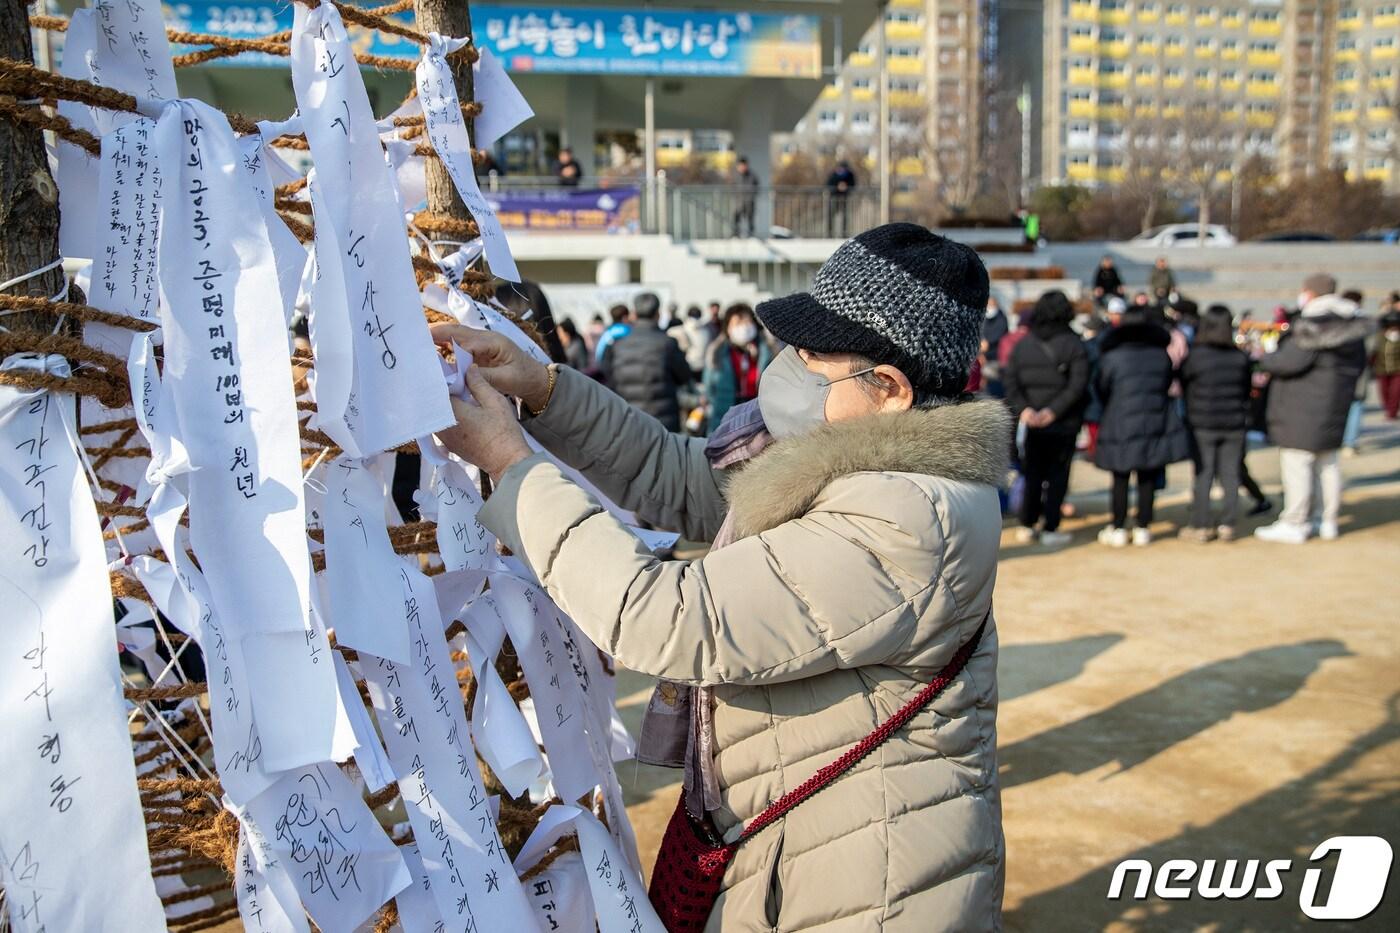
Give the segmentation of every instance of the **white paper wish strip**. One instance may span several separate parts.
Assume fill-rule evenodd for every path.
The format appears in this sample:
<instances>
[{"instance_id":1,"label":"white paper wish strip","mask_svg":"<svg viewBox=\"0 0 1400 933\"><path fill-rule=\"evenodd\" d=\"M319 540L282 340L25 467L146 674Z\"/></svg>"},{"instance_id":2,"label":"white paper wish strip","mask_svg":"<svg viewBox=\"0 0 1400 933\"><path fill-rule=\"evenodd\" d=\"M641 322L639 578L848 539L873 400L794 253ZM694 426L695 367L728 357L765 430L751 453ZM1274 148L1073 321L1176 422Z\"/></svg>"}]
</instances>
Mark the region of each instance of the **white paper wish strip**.
<instances>
[{"instance_id":1,"label":"white paper wish strip","mask_svg":"<svg viewBox=\"0 0 1400 933\"><path fill-rule=\"evenodd\" d=\"M367 457L455 423L422 309L408 251L406 228L395 190L392 170L385 160L361 74L336 6L325 2L312 11L297 3L290 51L293 85L316 170L310 184L316 231L315 251L316 275L311 295L310 337L316 360L313 388L318 410L314 424L335 440L349 456Z\"/></svg>"},{"instance_id":2,"label":"white paper wish strip","mask_svg":"<svg viewBox=\"0 0 1400 933\"><path fill-rule=\"evenodd\" d=\"M398 779L399 789L414 832L434 901L447 930L459 933L536 930L533 915L501 841L481 781L465 718L454 668L449 658L432 582L419 572L403 568L404 620L410 634L413 656L409 665L361 654L359 663Z\"/></svg>"},{"instance_id":3,"label":"white paper wish strip","mask_svg":"<svg viewBox=\"0 0 1400 933\"><path fill-rule=\"evenodd\" d=\"M0 761L5 762L5 778L0 783L0 875L12 928L21 932L105 929L116 916L132 930L165 930L164 916L152 880L118 666L107 563L92 494L76 450L73 396L0 384L0 607L0 707L6 719L0 734ZM29 369L67 379L70 367L61 357L24 354L6 358L0 370Z\"/></svg>"},{"instance_id":4,"label":"white paper wish strip","mask_svg":"<svg viewBox=\"0 0 1400 933\"><path fill-rule=\"evenodd\" d=\"M584 870L600 933L663 933L664 927L647 898L639 873L626 862L609 833L591 813L578 807L556 804L548 809L517 856L516 869L522 872L533 866L558 839L569 833L577 834Z\"/></svg>"},{"instance_id":5,"label":"white paper wish strip","mask_svg":"<svg viewBox=\"0 0 1400 933\"><path fill-rule=\"evenodd\" d=\"M94 0L96 42L93 64L98 83L136 96L154 100L173 100L178 94L161 5L153 0Z\"/></svg>"},{"instance_id":6,"label":"white paper wish strip","mask_svg":"<svg viewBox=\"0 0 1400 933\"><path fill-rule=\"evenodd\" d=\"M190 523L192 545L206 572L217 609L238 609L239 632L300 632L306 627L310 569L305 547L299 434L278 284L267 229L260 211L248 209L255 199L241 167L238 147L224 115L200 101L182 100L167 105L155 133L165 187L160 247L160 285L167 301L161 310L166 349L165 382L190 464Z\"/></svg>"},{"instance_id":7,"label":"white paper wish strip","mask_svg":"<svg viewBox=\"0 0 1400 933\"><path fill-rule=\"evenodd\" d=\"M402 623L403 603L398 570L401 560L393 549L385 524L385 497L383 483L370 462L342 456L330 464L325 474L326 493L322 510L326 564L323 576L329 604L329 622L336 632L338 644L400 662L409 660L409 633Z\"/></svg>"},{"instance_id":8,"label":"white paper wish strip","mask_svg":"<svg viewBox=\"0 0 1400 933\"><path fill-rule=\"evenodd\" d=\"M525 719L495 667L495 661L505 639L505 629L491 598L475 598L480 588L476 574L448 572L433 579L443 613L444 628L460 619L468 631L462 638L477 682L470 720L471 734L478 752L512 796L521 796L544 771L544 764L535 739Z\"/></svg>"},{"instance_id":9,"label":"white paper wish strip","mask_svg":"<svg viewBox=\"0 0 1400 933\"><path fill-rule=\"evenodd\" d=\"M165 105L155 136L164 185L160 246L161 315L166 348L164 382L189 462L190 541L203 569L214 607L230 636L241 641L268 768L281 770L330 759L335 709L335 680L331 663L320 663L325 646L308 621L310 561L305 542L300 442L280 294L266 227L261 212L247 208L255 199L241 168L237 145L224 115L200 101L182 100Z\"/></svg>"},{"instance_id":10,"label":"white paper wish strip","mask_svg":"<svg viewBox=\"0 0 1400 933\"><path fill-rule=\"evenodd\" d=\"M252 845L253 857L264 872L280 867L287 874L308 914L325 933L349 933L410 882L409 872L398 852L354 786L333 764L323 764L288 772L238 814L245 825L250 820L266 841L266 845Z\"/></svg>"},{"instance_id":11,"label":"white paper wish strip","mask_svg":"<svg viewBox=\"0 0 1400 933\"><path fill-rule=\"evenodd\" d=\"M158 319L157 244L162 183L154 148L155 121L139 117L103 137L98 189L97 249L94 256L89 302L95 307L153 322Z\"/></svg>"},{"instance_id":12,"label":"white paper wish strip","mask_svg":"<svg viewBox=\"0 0 1400 933\"><path fill-rule=\"evenodd\" d=\"M509 77L501 63L488 48L480 47L478 60L473 64L473 96L482 106L482 111L474 120L475 141L478 148L490 149L494 143L520 124L534 116L532 108Z\"/></svg>"},{"instance_id":13,"label":"white paper wish strip","mask_svg":"<svg viewBox=\"0 0 1400 933\"><path fill-rule=\"evenodd\" d=\"M281 862L261 832L249 821L241 821L236 865L235 888L239 910L245 933L309 933L309 926L295 889ZM261 859L255 858L250 840L254 840L261 850Z\"/></svg>"},{"instance_id":14,"label":"white paper wish strip","mask_svg":"<svg viewBox=\"0 0 1400 933\"><path fill-rule=\"evenodd\" d=\"M301 280L310 254L278 215L275 206L275 187L299 178L267 143L277 135L277 125L261 121L257 124L260 132L239 138L241 166L253 191L257 196L269 234L283 303L284 317L289 321L296 300Z\"/></svg>"},{"instance_id":15,"label":"white paper wish strip","mask_svg":"<svg viewBox=\"0 0 1400 933\"><path fill-rule=\"evenodd\" d=\"M415 72L419 97L425 116L426 135L451 177L466 206L476 221L492 273L507 280L518 282L520 277L499 219L480 190L473 166L470 143L453 77L445 56L465 44L466 39L447 39L430 32L429 42Z\"/></svg>"},{"instance_id":16,"label":"white paper wish strip","mask_svg":"<svg viewBox=\"0 0 1400 933\"><path fill-rule=\"evenodd\" d=\"M93 258L97 253L98 211L98 161L84 149L60 139L55 144L56 161L55 180L58 186L60 215L59 248L65 257ZM64 76L91 82L96 79L91 63L96 41L95 13L90 9L80 8L73 11L65 34L61 72ZM111 130L107 112L71 101L58 100L56 111L76 128L101 136ZM100 114L104 125L98 124Z\"/></svg>"}]
</instances>

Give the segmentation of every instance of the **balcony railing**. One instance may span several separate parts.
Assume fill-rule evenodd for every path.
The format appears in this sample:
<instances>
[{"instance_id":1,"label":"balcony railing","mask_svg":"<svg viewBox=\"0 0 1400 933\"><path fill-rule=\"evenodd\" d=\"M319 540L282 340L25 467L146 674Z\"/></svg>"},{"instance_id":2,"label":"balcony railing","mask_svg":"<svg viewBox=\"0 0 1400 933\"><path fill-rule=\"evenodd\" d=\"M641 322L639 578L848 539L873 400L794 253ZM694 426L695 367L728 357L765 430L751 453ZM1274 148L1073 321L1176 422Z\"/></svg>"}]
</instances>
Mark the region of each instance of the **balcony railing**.
<instances>
[{"instance_id":1,"label":"balcony railing","mask_svg":"<svg viewBox=\"0 0 1400 933\"><path fill-rule=\"evenodd\" d=\"M613 188L638 190L641 196L636 221L618 227L645 233L664 233L679 241L744 237L843 238L879 224L878 190L858 185L843 196L824 186L742 186L723 184L669 184L663 171L650 186L640 177L586 177L578 190ZM562 189L554 176L490 175L481 178L482 188L489 193L532 192Z\"/></svg>"}]
</instances>

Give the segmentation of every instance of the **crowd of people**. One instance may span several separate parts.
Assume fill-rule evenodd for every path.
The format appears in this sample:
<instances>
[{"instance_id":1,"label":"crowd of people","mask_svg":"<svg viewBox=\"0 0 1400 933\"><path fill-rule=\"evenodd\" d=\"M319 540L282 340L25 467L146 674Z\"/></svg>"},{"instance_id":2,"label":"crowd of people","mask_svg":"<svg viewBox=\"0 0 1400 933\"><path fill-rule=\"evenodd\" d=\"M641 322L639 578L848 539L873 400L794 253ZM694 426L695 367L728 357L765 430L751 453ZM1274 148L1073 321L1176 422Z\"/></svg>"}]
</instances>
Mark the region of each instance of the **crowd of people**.
<instances>
[{"instance_id":1,"label":"crowd of people","mask_svg":"<svg viewBox=\"0 0 1400 933\"><path fill-rule=\"evenodd\" d=\"M1261 539L1294 543L1337 536L1342 481L1338 458L1355 449L1364 397L1373 376L1387 417L1400 417L1400 294L1390 294L1375 316L1366 312L1356 292L1340 292L1330 275L1308 276L1295 306L1260 324L1217 303L1204 309L1180 294L1166 260L1156 262L1147 289L1130 295L1111 258L1105 256L1092 281L1090 299L1076 303L1054 290L1010 316L990 297L982 325L981 351L967 391L1006 402L1017 420L1012 477L1005 492L1006 508L1019 519L1018 541L1052 547L1071 542L1059 523L1074 510L1066 501L1072 463L1081 456L1111 475L1110 518L1097 539L1112 548L1152 543L1156 501L1170 464L1190 460L1194 466L1193 499L1182 537L1197 542L1234 540L1243 517L1262 515L1276 508L1249 473L1246 456L1250 431L1265 435L1278 448L1285 500L1277 521L1254 530ZM629 306L617 305L580 328L567 319L557 325L557 360L594 377L676 433L712 435L733 407L758 397L760 375L781 349L747 303L664 308L657 295L642 291Z\"/></svg>"},{"instance_id":2,"label":"crowd of people","mask_svg":"<svg viewBox=\"0 0 1400 933\"><path fill-rule=\"evenodd\" d=\"M607 316L596 314L581 331L571 319L557 322L561 355L556 360L595 377L636 407L657 418L669 431L706 436L735 405L757 398L759 377L781 347L759 324L753 307L739 302L725 308L718 302L690 306L682 313L674 306L664 309L656 293L641 292L629 306L620 304L611 307Z\"/></svg>"},{"instance_id":3,"label":"crowd of people","mask_svg":"<svg viewBox=\"0 0 1400 933\"><path fill-rule=\"evenodd\" d=\"M1111 516L1097 540L1112 547L1151 544L1156 494L1164 487L1166 466L1190 459L1195 469L1189 520L1179 534L1192 542L1232 541L1239 531L1241 487L1253 498L1252 516L1274 508L1249 474L1245 458L1249 432L1259 432L1278 448L1285 501L1277 521L1254 530L1261 540L1294 543L1337 537L1342 484L1339 457L1355 451L1368 384L1374 374L1387 418L1400 415L1400 293L1389 294L1375 317L1365 311L1360 293L1339 291L1334 278L1321 273L1306 278L1295 305L1262 326L1218 303L1204 309L1181 295L1165 258L1156 262L1147 288L1129 297L1111 257L1104 257L1091 283L1093 301L1075 305L1060 291L1047 292L1012 323L995 301L990 301L983 327L984 390L1005 399L1018 418L1015 462L1019 473L1008 498L1020 521L1018 540L1052 546L1068 543L1070 536L1059 530L1072 463L1078 452L1111 475ZM1211 500L1216 487L1222 491L1218 508Z\"/></svg>"}]
</instances>

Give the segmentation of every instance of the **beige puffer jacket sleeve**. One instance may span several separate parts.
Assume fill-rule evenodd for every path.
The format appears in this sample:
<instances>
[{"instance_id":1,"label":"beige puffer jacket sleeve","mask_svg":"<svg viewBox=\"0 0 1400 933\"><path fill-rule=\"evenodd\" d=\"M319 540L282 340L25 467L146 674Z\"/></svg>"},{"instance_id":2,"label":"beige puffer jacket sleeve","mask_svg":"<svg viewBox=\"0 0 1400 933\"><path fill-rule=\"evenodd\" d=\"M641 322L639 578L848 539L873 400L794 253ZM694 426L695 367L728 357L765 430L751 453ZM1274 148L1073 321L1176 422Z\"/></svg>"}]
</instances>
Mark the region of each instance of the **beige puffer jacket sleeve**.
<instances>
[{"instance_id":1,"label":"beige puffer jacket sleeve","mask_svg":"<svg viewBox=\"0 0 1400 933\"><path fill-rule=\"evenodd\" d=\"M581 473L610 499L657 527L675 531L692 540L711 541L723 522L726 507L716 474L704 454L705 440L671 433L654 418L634 408L598 382L570 368L560 367L554 393L543 415L525 420L524 426L545 449Z\"/></svg>"},{"instance_id":2,"label":"beige puffer jacket sleeve","mask_svg":"<svg viewBox=\"0 0 1400 933\"><path fill-rule=\"evenodd\" d=\"M701 685L778 683L873 663L936 665L945 662L941 633L913 630L946 615L928 606L945 603L950 619L959 597L940 584L940 565L946 544L939 521L922 521L909 531L894 524L901 509L933 516L928 497L905 476L865 472L834 481L805 514L738 541L695 562L659 561L618 521L541 454L508 469L480 516L481 522L526 561L555 600L595 643L630 669L674 681ZM906 575L887 565L891 554L906 555L919 566Z\"/></svg>"}]
</instances>

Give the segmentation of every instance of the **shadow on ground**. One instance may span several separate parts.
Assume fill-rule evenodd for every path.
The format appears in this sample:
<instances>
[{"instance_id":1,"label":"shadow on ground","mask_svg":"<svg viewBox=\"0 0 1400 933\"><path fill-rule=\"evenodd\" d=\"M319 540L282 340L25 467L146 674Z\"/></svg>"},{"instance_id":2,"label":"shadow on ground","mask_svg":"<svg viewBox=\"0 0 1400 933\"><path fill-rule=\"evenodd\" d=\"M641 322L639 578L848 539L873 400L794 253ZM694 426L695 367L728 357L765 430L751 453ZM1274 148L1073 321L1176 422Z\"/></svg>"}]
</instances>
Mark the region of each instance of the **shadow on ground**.
<instances>
[{"instance_id":1,"label":"shadow on ground","mask_svg":"<svg viewBox=\"0 0 1400 933\"><path fill-rule=\"evenodd\" d=\"M1082 774L1112 763L1118 764L1115 775L1133 768L1169 748L1237 714L1255 712L1281 703L1297 692L1325 659L1350 656L1343 643L1335 640L1312 640L1290 645L1272 646L1194 668L1090 716L1042 732L998 750L1001 787L1007 789L1057 774Z\"/></svg>"},{"instance_id":2,"label":"shadow on ground","mask_svg":"<svg viewBox=\"0 0 1400 933\"><path fill-rule=\"evenodd\" d=\"M997 678L1001 703L1077 678L1091 660L1123 640L1124 636L1118 632L1079 637L1057 642L1006 644L1000 645Z\"/></svg>"},{"instance_id":3,"label":"shadow on ground","mask_svg":"<svg viewBox=\"0 0 1400 933\"><path fill-rule=\"evenodd\" d=\"M1029 897L1004 917L1007 931L1103 930L1154 931L1205 930L1276 931L1324 928L1332 930L1400 930L1400 896L1393 867L1389 888L1377 911L1360 921L1319 923L1306 919L1297 903L1308 857L1315 846L1334 835L1378 835L1393 841L1400 838L1400 775L1387 765L1400 749L1400 693L1390 697L1388 719L1317 768L1253 800L1217 820L1129 854L1128 858L1144 859L1159 867L1166 859L1292 859L1292 869L1283 875L1285 893L1275 900L1204 900L1197 896L1184 900L1108 900L1106 896L1116 862L1098 867L1074 881ZM1336 860L1325 864L1317 901L1324 900Z\"/></svg>"}]
</instances>

